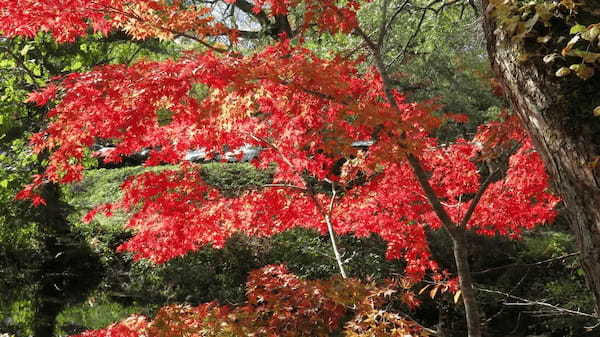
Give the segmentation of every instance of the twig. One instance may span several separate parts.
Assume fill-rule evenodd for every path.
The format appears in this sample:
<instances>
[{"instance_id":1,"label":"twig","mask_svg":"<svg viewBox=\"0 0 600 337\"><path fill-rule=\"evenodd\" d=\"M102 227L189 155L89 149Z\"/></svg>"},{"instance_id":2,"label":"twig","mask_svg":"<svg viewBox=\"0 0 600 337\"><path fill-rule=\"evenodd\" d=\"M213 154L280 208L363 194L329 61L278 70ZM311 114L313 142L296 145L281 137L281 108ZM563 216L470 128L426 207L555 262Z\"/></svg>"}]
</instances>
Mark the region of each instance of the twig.
<instances>
[{"instance_id":1,"label":"twig","mask_svg":"<svg viewBox=\"0 0 600 337\"><path fill-rule=\"evenodd\" d=\"M400 60L402 60L403 61L405 57L409 47L412 42L420 32L423 23L427 13L427 11L423 11L416 28L412 35L409 38L404 46L402 50L390 63L385 66L389 67Z\"/></svg>"},{"instance_id":2,"label":"twig","mask_svg":"<svg viewBox=\"0 0 600 337\"><path fill-rule=\"evenodd\" d=\"M277 188L278 187L285 188L294 189L306 192L309 190L304 187L288 184L264 184L263 187L273 187Z\"/></svg>"},{"instance_id":3,"label":"twig","mask_svg":"<svg viewBox=\"0 0 600 337\"><path fill-rule=\"evenodd\" d=\"M334 203L336 196L336 192L334 183L332 181L332 196L330 201L328 210L324 217L327 225L331 243L335 256L342 278L347 278L347 275L337 246L334 229L331 220L331 214L333 210Z\"/></svg>"},{"instance_id":4,"label":"twig","mask_svg":"<svg viewBox=\"0 0 600 337\"><path fill-rule=\"evenodd\" d=\"M536 266L552 262L569 258L580 254L580 252L575 252L573 253L567 254L560 256L533 263L527 264L520 264L514 263L506 265L491 268L487 269L481 271L473 272L473 274L482 274L508 268L527 267Z\"/></svg>"},{"instance_id":5,"label":"twig","mask_svg":"<svg viewBox=\"0 0 600 337\"><path fill-rule=\"evenodd\" d=\"M345 271L341 257L339 253L335 237L335 234L331 220L331 214L333 210L333 207L336 196L335 186L332 181L332 188L333 194L327 211L325 211L320 201L316 198L316 194L312 186L308 185L308 188L285 184L266 184L272 187L284 187L298 189L308 194L308 195L312 200L315 206L324 219L327 225L333 251L342 277L347 279L347 275ZM263 143L277 152L284 161L294 172L297 175L301 178L302 176L301 172L297 170L291 162L276 145L261 137L250 133L245 133L250 137Z\"/></svg>"},{"instance_id":6,"label":"twig","mask_svg":"<svg viewBox=\"0 0 600 337\"><path fill-rule=\"evenodd\" d=\"M600 322L600 317L595 314L591 314L583 312L577 310L573 310L561 307L544 302L532 300L516 296L506 293L499 291L482 288L475 288L479 291L489 293L500 295L510 299L518 300L519 302L511 303L513 302L504 302L503 305L514 306L541 306L546 307L558 312L569 314L577 316L581 316L595 319L599 321L594 327L600 326Z\"/></svg>"},{"instance_id":7,"label":"twig","mask_svg":"<svg viewBox=\"0 0 600 337\"><path fill-rule=\"evenodd\" d=\"M499 170L496 170L491 173L481 185L477 193L471 202L467 211L461 221L459 225L461 228L465 229L468 222L471 218L481 198L495 177L499 172Z\"/></svg>"}]
</instances>

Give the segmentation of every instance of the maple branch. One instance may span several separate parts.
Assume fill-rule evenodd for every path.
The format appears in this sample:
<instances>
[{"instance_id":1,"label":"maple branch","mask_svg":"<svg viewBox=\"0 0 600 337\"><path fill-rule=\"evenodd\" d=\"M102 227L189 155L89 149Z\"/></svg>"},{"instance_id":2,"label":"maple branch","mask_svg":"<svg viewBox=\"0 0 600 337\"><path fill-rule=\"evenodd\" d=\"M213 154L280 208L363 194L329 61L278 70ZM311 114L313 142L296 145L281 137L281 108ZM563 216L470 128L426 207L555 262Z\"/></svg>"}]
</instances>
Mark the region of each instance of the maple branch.
<instances>
[{"instance_id":1,"label":"maple branch","mask_svg":"<svg viewBox=\"0 0 600 337\"><path fill-rule=\"evenodd\" d=\"M381 19L378 38L377 39L377 43L380 47L382 45L386 34L387 15L389 5L389 1L387 0L383 0L382 4L381 13Z\"/></svg>"},{"instance_id":2,"label":"maple branch","mask_svg":"<svg viewBox=\"0 0 600 337\"><path fill-rule=\"evenodd\" d=\"M272 149L277 152L284 161L297 175L301 176L295 167L291 162L283 153L279 148L267 140L263 138L252 133L245 132L246 134L255 140L263 143Z\"/></svg>"},{"instance_id":3,"label":"maple branch","mask_svg":"<svg viewBox=\"0 0 600 337\"><path fill-rule=\"evenodd\" d=\"M421 30L422 25L426 16L427 11L423 11L416 28L412 35L409 38L404 46L402 50L387 66L388 67L392 66L395 63L400 60L404 60L407 53L409 47L412 42L416 37Z\"/></svg>"},{"instance_id":4,"label":"maple branch","mask_svg":"<svg viewBox=\"0 0 600 337\"><path fill-rule=\"evenodd\" d=\"M258 13L254 12L254 4L251 3L245 0L236 0L234 4L235 8L236 7L248 15L253 17L256 18L259 23L263 28L263 29L270 23L268 17L263 10L259 11Z\"/></svg>"},{"instance_id":5,"label":"maple branch","mask_svg":"<svg viewBox=\"0 0 600 337\"><path fill-rule=\"evenodd\" d=\"M360 27L356 27L355 32L363 39L365 43L372 52L375 60L376 67L382 79L383 84L383 88L386 98L396 113L400 114L400 109L397 102L394 97L392 88L391 87L391 80L387 74L386 67L381 56L380 49L381 46L376 45L369 37Z\"/></svg>"},{"instance_id":6,"label":"maple branch","mask_svg":"<svg viewBox=\"0 0 600 337\"><path fill-rule=\"evenodd\" d=\"M185 33L178 32L170 29L162 28L161 26L161 29L174 34L177 36L179 36L187 38L197 42L210 49L216 52L221 53L225 53L229 50L226 49L217 47L210 44L199 38L189 34Z\"/></svg>"},{"instance_id":7,"label":"maple branch","mask_svg":"<svg viewBox=\"0 0 600 337\"><path fill-rule=\"evenodd\" d=\"M479 305L476 299L468 258L468 250L464 231L458 228L453 222L448 214L443 207L430 184L426 173L419 161L410 151L407 155L407 159L437 216L452 239L454 257L458 275L459 275L459 283L463 296L463 303L465 310L468 334L469 337L481 337L481 322L479 310ZM355 30L363 39L372 51L375 61L376 67L381 77L385 95L390 105L399 116L401 111L394 95L386 69L380 51L381 46L375 45L371 39L358 26ZM401 139L407 137L402 134Z\"/></svg>"},{"instance_id":8,"label":"maple branch","mask_svg":"<svg viewBox=\"0 0 600 337\"><path fill-rule=\"evenodd\" d=\"M407 156L408 161L414 172L429 201L437 216L450 233L455 232L456 226L444 209L439 199L436 195L433 189L429 183L427 175L425 171L422 167L419 161L413 154L409 153ZM388 75L380 53L379 46L377 46L359 26L355 30L359 36L361 36L374 55L376 67L381 76L383 83L383 88L387 99L392 107L399 115L400 109L391 89L389 76Z\"/></svg>"},{"instance_id":9,"label":"maple branch","mask_svg":"<svg viewBox=\"0 0 600 337\"><path fill-rule=\"evenodd\" d=\"M176 31L172 29L161 26L157 26L157 28L174 35L184 37L193 40L214 51L220 53L224 53L228 51L227 49L220 48L212 45L206 42L202 39L187 33L183 32ZM107 12L112 12L126 16L140 22L144 22L145 20L137 15L132 13L127 12L111 6L105 6ZM99 10L101 12L105 11Z\"/></svg>"},{"instance_id":10,"label":"maple branch","mask_svg":"<svg viewBox=\"0 0 600 337\"><path fill-rule=\"evenodd\" d=\"M276 187L293 189L299 190L304 192L308 191L308 189L304 187L288 184L282 184L279 183L275 184L265 184L261 186L266 187L271 187L278 188Z\"/></svg>"},{"instance_id":11,"label":"maple branch","mask_svg":"<svg viewBox=\"0 0 600 337\"><path fill-rule=\"evenodd\" d=\"M407 159L416 176L418 181L425 193L426 197L433 209L435 214L450 233L451 235L456 232L457 226L453 222L448 214L444 208L440 200L435 193L428 179L427 173L421 165L419 160L412 154L408 154Z\"/></svg>"},{"instance_id":12,"label":"maple branch","mask_svg":"<svg viewBox=\"0 0 600 337\"><path fill-rule=\"evenodd\" d=\"M331 182L332 196L332 197L330 201L328 210L328 214L331 215L332 211L333 211L334 201L336 197L335 183L333 182Z\"/></svg>"},{"instance_id":13,"label":"maple branch","mask_svg":"<svg viewBox=\"0 0 600 337\"><path fill-rule=\"evenodd\" d=\"M335 186L332 181L332 192L333 194L329 206L328 211L326 212L320 202L316 197L314 189L309 184L309 188L304 188L293 185L281 184L268 184L271 185L280 185L280 187L285 187L299 189L308 194L312 200L321 215L323 216L328 228L330 239L336 260L342 277L347 279L347 275L343 266L343 263L336 243L335 234L331 220L331 214L333 210L333 205L336 195ZM265 144L277 152L287 165L288 164L295 174L302 178L302 176L299 171L295 168L291 162L278 147L261 137L251 133L245 133L252 138Z\"/></svg>"},{"instance_id":14,"label":"maple branch","mask_svg":"<svg viewBox=\"0 0 600 337\"><path fill-rule=\"evenodd\" d=\"M471 218L473 214L483 195L491 183L495 178L495 177L499 172L499 170L496 170L491 173L481 185L478 191L475 196L472 200L471 203L459 225L459 227L465 229L468 222Z\"/></svg>"},{"instance_id":15,"label":"maple branch","mask_svg":"<svg viewBox=\"0 0 600 337\"><path fill-rule=\"evenodd\" d=\"M336 192L334 183L332 181L332 195L327 213L325 213L324 217L327 225L331 243L334 253L342 278L346 279L347 277L340 254L338 250L334 229L331 220L331 214L333 210L334 202L336 196Z\"/></svg>"},{"instance_id":16,"label":"maple branch","mask_svg":"<svg viewBox=\"0 0 600 337\"><path fill-rule=\"evenodd\" d=\"M405 0L401 6L396 9L396 10L392 15L388 23L387 24L386 30L390 29L394 24L395 21L398 16L405 8L410 2L410 0Z\"/></svg>"}]
</instances>

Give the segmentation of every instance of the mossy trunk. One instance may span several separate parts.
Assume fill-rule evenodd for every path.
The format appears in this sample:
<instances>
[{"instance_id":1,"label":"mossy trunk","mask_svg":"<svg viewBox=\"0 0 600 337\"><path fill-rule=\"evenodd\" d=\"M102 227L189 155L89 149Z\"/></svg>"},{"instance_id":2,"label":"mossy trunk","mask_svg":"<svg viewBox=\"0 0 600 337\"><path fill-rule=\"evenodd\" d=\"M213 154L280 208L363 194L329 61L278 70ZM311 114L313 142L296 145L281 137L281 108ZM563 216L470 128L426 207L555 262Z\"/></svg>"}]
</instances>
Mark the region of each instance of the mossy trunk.
<instances>
[{"instance_id":1,"label":"mossy trunk","mask_svg":"<svg viewBox=\"0 0 600 337\"><path fill-rule=\"evenodd\" d=\"M600 117L594 117L592 112L595 107L600 105L600 74L586 81L575 77L557 78L551 68L536 57L524 63L517 61L518 51L514 43L500 30L496 31L495 19L486 13L484 19L484 27L490 60L497 75L503 84L505 92L514 110L519 116L525 128L533 139L537 150L541 155L552 180L554 190L563 200L565 214L575 235L578 247L581 253L581 263L584 270L587 284L595 298L597 313L600 306L600 165L594 164L600 154ZM482 0L483 8L487 8L487 0Z\"/></svg>"}]
</instances>

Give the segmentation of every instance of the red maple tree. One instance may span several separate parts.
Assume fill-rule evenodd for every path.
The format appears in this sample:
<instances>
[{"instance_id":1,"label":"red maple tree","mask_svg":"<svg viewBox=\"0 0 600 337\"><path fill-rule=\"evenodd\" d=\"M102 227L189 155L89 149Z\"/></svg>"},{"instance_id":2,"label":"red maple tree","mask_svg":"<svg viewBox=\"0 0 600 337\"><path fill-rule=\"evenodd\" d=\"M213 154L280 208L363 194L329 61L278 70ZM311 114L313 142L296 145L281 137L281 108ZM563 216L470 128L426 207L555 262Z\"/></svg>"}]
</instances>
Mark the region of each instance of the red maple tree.
<instances>
[{"instance_id":1,"label":"red maple tree","mask_svg":"<svg viewBox=\"0 0 600 337\"><path fill-rule=\"evenodd\" d=\"M242 32L217 21L206 8L175 2L146 0L50 1L0 1L0 29L5 36L32 36L39 31L49 32L60 42L68 42L87 33L90 25L97 31L123 30L135 38L184 36L206 45L208 51L183 53L177 60L141 61L131 65L105 65L84 73L70 73L29 97L29 101L41 105L55 102L48 115L50 121L47 129L31 138L35 151L51 151L47 170L17 196L42 203L35 191L45 182L68 183L81 179L86 151L99 139L109 139L117 145L105 160L113 161L147 148L151 154L145 165L176 164L178 168L138 175L123 183L124 198L115 204L102 205L87 216L88 221L97 212L111 213L116 207L132 214L127 225L137 231L134 237L119 248L160 263L208 244L220 247L235 231L257 236L268 236L299 226L330 233L337 254L333 232L365 236L375 232L388 242L388 257L407 260L406 275L419 280L429 271L438 272L438 265L432 260L425 232L445 228L453 239L460 284L470 325L479 325L466 256L465 231L517 237L524 231L554 218L557 199L547 192L547 178L541 161L528 139L513 123L509 131L499 122L482 127L474 140L461 139L449 145L441 145L429 133L450 116L436 117L429 106L407 102L402 94L392 89L375 42L362 31L356 19L359 2L276 0L253 2L252 14L276 18L284 16L291 10L303 7L303 18L294 31L282 32L269 47L247 56L206 41L208 37L227 36L234 47ZM265 149L253 164L260 168L275 167L273 183L235 198L227 198L202 180L197 166L182 160L186 150L204 149L211 154L221 153L225 144L232 148L250 145ZM323 58L302 46L304 32L352 33L362 37L374 57L374 66L365 72L358 69L366 60L339 55ZM481 159L493 157L497 148L514 148L506 172L491 171L483 178L480 173ZM353 148L352 142L373 140L368 150ZM340 171L335 168L341 158L347 158ZM341 272L345 275L338 255Z\"/></svg>"}]
</instances>

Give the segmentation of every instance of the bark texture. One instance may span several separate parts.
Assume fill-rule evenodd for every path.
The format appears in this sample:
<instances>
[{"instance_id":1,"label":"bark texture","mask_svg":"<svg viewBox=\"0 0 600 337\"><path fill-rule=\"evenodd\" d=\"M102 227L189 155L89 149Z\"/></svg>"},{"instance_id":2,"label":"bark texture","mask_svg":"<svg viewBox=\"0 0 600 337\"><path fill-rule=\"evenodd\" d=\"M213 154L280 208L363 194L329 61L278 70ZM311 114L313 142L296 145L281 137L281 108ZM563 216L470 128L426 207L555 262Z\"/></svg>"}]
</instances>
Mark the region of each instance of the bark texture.
<instances>
[{"instance_id":1,"label":"bark texture","mask_svg":"<svg viewBox=\"0 0 600 337\"><path fill-rule=\"evenodd\" d=\"M457 229L451 232L451 237L453 244L453 250L457 272L459 276L459 283L462 294L466 318L468 325L468 337L478 337L482 336L481 325L481 321L478 302L477 301L468 259L468 248L465 236L465 232L461 229Z\"/></svg>"},{"instance_id":2,"label":"bark texture","mask_svg":"<svg viewBox=\"0 0 600 337\"><path fill-rule=\"evenodd\" d=\"M551 176L554 189L563 199L564 213L576 238L587 283L595 298L596 312L600 311L600 166L594 166L593 162L600 154L600 118L593 116L592 112L595 107L600 105L600 75L596 75L585 82L575 77L557 78L550 67L536 58L526 62L517 61L518 49L502 31L496 29L495 19L486 12L484 16L484 28L489 56L494 70L503 84L505 92L514 110L519 116L524 126L534 141L537 149L541 155ZM488 6L487 0L482 0L483 8Z\"/></svg>"}]
</instances>

